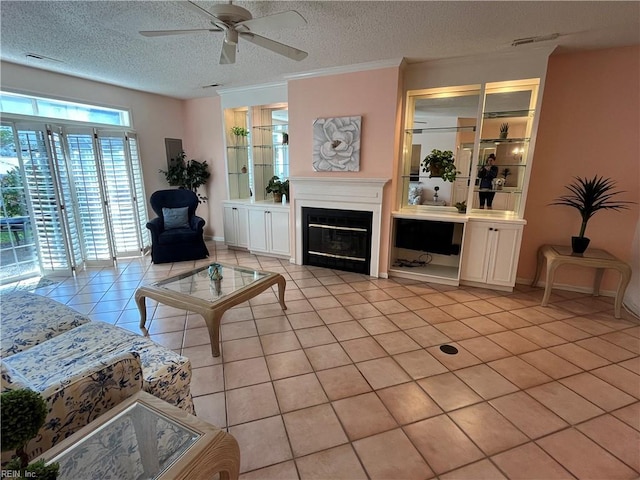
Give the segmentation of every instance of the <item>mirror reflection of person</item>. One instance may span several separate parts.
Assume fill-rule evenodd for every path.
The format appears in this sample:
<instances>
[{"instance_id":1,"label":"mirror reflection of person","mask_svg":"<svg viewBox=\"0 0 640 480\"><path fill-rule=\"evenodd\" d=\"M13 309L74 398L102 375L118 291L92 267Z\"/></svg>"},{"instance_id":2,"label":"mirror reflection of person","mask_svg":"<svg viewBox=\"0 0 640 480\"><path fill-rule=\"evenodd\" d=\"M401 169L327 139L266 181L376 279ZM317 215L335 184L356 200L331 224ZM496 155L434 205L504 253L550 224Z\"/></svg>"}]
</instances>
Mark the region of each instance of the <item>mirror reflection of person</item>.
<instances>
[{"instance_id":1,"label":"mirror reflection of person","mask_svg":"<svg viewBox=\"0 0 640 480\"><path fill-rule=\"evenodd\" d=\"M492 190L493 184L493 180L498 176L498 168L495 164L496 158L492 152L487 159L486 164L482 166L478 173L478 178L480 178L479 191L480 209L485 209L485 202L488 209L492 209L492 203L495 196L495 191Z\"/></svg>"}]
</instances>

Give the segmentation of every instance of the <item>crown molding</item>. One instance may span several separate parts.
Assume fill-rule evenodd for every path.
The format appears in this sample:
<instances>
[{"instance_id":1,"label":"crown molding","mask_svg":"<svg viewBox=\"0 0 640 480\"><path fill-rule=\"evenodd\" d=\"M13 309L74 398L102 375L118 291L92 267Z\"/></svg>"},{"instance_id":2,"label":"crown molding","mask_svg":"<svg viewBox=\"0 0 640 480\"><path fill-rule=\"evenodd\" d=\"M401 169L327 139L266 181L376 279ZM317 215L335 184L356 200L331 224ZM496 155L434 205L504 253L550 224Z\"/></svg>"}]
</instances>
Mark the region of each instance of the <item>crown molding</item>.
<instances>
[{"instance_id":1,"label":"crown molding","mask_svg":"<svg viewBox=\"0 0 640 480\"><path fill-rule=\"evenodd\" d=\"M325 68L292 74L282 76L287 80L296 80L306 78L335 75L387 68L398 67L402 65L404 58L386 59L385 60L333 67Z\"/></svg>"},{"instance_id":2,"label":"crown molding","mask_svg":"<svg viewBox=\"0 0 640 480\"><path fill-rule=\"evenodd\" d=\"M286 82L272 82L270 83L259 84L253 85L248 85L235 87L221 88L217 89L217 93L222 96L226 94L245 93L249 93L258 90L263 90L271 88L286 88Z\"/></svg>"}]
</instances>

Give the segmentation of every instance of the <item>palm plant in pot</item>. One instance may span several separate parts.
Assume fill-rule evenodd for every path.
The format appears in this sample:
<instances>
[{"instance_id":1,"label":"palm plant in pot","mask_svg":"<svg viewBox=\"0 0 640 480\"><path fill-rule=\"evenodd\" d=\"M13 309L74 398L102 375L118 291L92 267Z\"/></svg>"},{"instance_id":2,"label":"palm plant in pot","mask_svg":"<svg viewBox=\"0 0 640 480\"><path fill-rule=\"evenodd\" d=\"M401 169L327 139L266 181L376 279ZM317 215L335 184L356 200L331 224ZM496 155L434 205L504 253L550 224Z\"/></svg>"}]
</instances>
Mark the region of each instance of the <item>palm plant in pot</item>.
<instances>
[{"instance_id":1,"label":"palm plant in pot","mask_svg":"<svg viewBox=\"0 0 640 480\"><path fill-rule=\"evenodd\" d=\"M591 179L575 177L575 181L565 187L570 193L557 198L551 205L556 205L569 206L577 209L581 215L582 221L579 236L572 236L572 252L578 254L582 254L587 249L590 239L584 236L587 224L590 218L594 216L598 211L607 209L619 211L628 208L628 204L635 203L628 201L622 201L614 200L613 197L625 192L615 190L615 181L609 178L599 177L596 175Z\"/></svg>"}]
</instances>

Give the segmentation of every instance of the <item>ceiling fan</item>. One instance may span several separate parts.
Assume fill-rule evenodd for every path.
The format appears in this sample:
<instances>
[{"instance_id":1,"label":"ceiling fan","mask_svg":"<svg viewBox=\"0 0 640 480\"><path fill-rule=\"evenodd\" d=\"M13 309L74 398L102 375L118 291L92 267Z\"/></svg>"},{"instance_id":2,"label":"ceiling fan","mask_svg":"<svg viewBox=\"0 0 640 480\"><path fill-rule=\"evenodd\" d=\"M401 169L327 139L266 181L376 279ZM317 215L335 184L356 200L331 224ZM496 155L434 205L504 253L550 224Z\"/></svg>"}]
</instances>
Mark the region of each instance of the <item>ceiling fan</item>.
<instances>
[{"instance_id":1,"label":"ceiling fan","mask_svg":"<svg viewBox=\"0 0 640 480\"><path fill-rule=\"evenodd\" d=\"M215 5L208 11L191 1L183 3L193 10L208 18L213 28L178 30L140 31L141 35L148 37L187 34L206 32L224 32L224 39L220 59L220 64L231 64L235 63L237 45L240 38L296 61L300 61L306 58L308 54L301 50L253 33L253 29L284 28L301 26L307 23L303 16L296 11L291 10L262 17L254 18L248 10L230 3Z\"/></svg>"}]
</instances>

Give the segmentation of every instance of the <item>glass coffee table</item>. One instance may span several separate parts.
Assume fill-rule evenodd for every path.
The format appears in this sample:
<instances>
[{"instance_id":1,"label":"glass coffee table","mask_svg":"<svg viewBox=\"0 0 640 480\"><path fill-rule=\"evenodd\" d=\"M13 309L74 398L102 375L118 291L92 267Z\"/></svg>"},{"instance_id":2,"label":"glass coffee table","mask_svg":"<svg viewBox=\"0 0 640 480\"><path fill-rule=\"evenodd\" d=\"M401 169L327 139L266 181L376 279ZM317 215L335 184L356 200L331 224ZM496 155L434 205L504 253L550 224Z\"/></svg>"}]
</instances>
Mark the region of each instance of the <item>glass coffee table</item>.
<instances>
[{"instance_id":1,"label":"glass coffee table","mask_svg":"<svg viewBox=\"0 0 640 480\"><path fill-rule=\"evenodd\" d=\"M141 318L140 328L144 330L146 321L146 310L145 299L150 298L165 305L197 313L204 317L210 335L212 354L216 357L220 355L219 338L220 321L225 311L232 307L250 299L274 285L278 285L279 302L283 310L287 310L284 299L285 294L286 282L283 276L277 273L256 270L235 265L215 263L222 267L222 280L210 280L208 271L209 265L204 266L176 275L155 283L138 288L135 294L135 300L139 309Z\"/></svg>"},{"instance_id":2,"label":"glass coffee table","mask_svg":"<svg viewBox=\"0 0 640 480\"><path fill-rule=\"evenodd\" d=\"M141 390L135 395L122 402L40 456L48 464L58 461L59 467L58 480L73 480L94 478L126 480L159 479L199 479L212 478L219 473L222 480L236 480L239 474L240 456L238 443L232 435L196 417Z\"/></svg>"}]
</instances>

